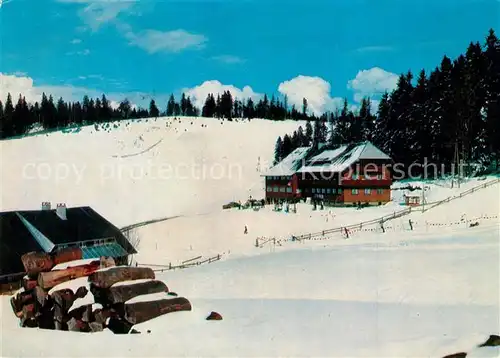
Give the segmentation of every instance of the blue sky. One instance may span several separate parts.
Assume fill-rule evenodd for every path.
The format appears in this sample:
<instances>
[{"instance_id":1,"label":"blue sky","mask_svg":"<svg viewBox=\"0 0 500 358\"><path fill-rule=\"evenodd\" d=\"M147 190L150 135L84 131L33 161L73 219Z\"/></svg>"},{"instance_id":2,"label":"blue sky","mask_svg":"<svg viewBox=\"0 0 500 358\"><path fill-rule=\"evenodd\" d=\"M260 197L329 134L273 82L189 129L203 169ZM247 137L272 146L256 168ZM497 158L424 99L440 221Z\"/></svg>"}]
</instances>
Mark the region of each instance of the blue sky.
<instances>
[{"instance_id":1,"label":"blue sky","mask_svg":"<svg viewBox=\"0 0 500 358\"><path fill-rule=\"evenodd\" d=\"M137 1L101 0L3 0L0 12L1 46L0 68L4 81L2 96L7 89L35 97L43 90L71 99L79 99L84 92L94 96L104 92L117 101L126 96L141 105L154 96L162 106L167 95L185 90L200 101L208 93L230 88L237 96L258 96L263 93L288 96L291 103L299 103L303 95L309 99L312 109L319 111L329 109L339 103L339 98L346 97L354 104L363 95L376 95L393 87L398 74L411 69L416 73L422 68L429 70L438 65L444 53L453 57L464 51L470 41L483 41L490 27L500 30L500 2L496 0L328 0L297 1L293 0L143 0Z\"/></svg>"}]
</instances>

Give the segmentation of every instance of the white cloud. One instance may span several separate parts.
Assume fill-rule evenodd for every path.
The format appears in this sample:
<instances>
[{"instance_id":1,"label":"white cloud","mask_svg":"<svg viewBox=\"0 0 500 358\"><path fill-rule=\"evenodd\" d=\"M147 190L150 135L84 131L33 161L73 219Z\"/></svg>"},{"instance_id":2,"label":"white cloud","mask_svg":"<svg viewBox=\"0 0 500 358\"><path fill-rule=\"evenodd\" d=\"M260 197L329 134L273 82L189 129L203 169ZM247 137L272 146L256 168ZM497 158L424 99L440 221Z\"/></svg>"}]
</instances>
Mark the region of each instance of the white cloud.
<instances>
[{"instance_id":1,"label":"white cloud","mask_svg":"<svg viewBox=\"0 0 500 358\"><path fill-rule=\"evenodd\" d=\"M356 49L356 52L361 53L381 52L389 52L394 51L394 48L389 46L365 46L367 47L363 47Z\"/></svg>"},{"instance_id":2,"label":"white cloud","mask_svg":"<svg viewBox=\"0 0 500 358\"><path fill-rule=\"evenodd\" d=\"M221 56L216 56L212 57L212 61L213 60L227 64L241 64L246 62L246 60L237 56L231 55L219 55Z\"/></svg>"},{"instance_id":3,"label":"white cloud","mask_svg":"<svg viewBox=\"0 0 500 358\"><path fill-rule=\"evenodd\" d=\"M282 94L287 96L289 105L295 105L298 111L302 109L303 102L303 98L307 99L309 111L318 115L328 111L334 110L342 105L343 101L342 98L332 97L330 93L331 89L330 83L319 77L313 77L300 75L290 80L282 83L278 86L278 91Z\"/></svg>"},{"instance_id":4,"label":"white cloud","mask_svg":"<svg viewBox=\"0 0 500 358\"><path fill-rule=\"evenodd\" d=\"M85 50L78 51L74 51L66 53L67 55L71 55L86 56L90 54L90 50L88 49L83 49Z\"/></svg>"},{"instance_id":5,"label":"white cloud","mask_svg":"<svg viewBox=\"0 0 500 358\"><path fill-rule=\"evenodd\" d=\"M74 44L79 44L83 41L80 39L74 38L76 39L74 39L69 43Z\"/></svg>"},{"instance_id":6,"label":"white cloud","mask_svg":"<svg viewBox=\"0 0 500 358\"><path fill-rule=\"evenodd\" d=\"M184 89L183 92L193 100L195 105L196 106L201 109L203 106L209 93L214 94L215 98L219 94L229 91L232 95L234 97L241 99L246 99L248 98L257 99L261 97L261 94L255 92L250 86L246 86L240 89L232 85L223 85L220 81L214 80L209 81L205 81L200 85L193 88L188 89Z\"/></svg>"},{"instance_id":7,"label":"white cloud","mask_svg":"<svg viewBox=\"0 0 500 358\"><path fill-rule=\"evenodd\" d=\"M359 71L355 78L349 81L347 87L355 92L354 99L359 102L363 96L378 96L382 94L386 91L390 91L396 88L399 76L397 74L386 71L378 67L374 67L370 69Z\"/></svg>"},{"instance_id":8,"label":"white cloud","mask_svg":"<svg viewBox=\"0 0 500 358\"><path fill-rule=\"evenodd\" d=\"M132 8L137 1L135 0L57 0L58 2L65 3L72 3L85 4L85 7L79 11L79 15L86 24L92 31L96 31L103 25L114 20L122 13Z\"/></svg>"},{"instance_id":9,"label":"white cloud","mask_svg":"<svg viewBox=\"0 0 500 358\"><path fill-rule=\"evenodd\" d=\"M146 30L139 33L134 33L130 31L125 34L126 38L129 40L129 44L136 46L145 50L151 54L159 52L173 52L175 53L180 52L189 48L202 48L208 40L204 35L190 33L181 29L170 31Z\"/></svg>"}]
</instances>

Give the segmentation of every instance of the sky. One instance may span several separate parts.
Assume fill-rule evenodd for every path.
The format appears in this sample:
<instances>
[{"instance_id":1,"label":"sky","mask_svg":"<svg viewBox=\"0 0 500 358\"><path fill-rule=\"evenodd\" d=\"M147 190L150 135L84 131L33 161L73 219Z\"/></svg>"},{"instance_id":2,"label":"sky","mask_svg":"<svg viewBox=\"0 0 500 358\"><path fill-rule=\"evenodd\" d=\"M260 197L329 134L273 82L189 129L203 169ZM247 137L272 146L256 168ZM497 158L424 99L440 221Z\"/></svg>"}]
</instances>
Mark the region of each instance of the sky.
<instances>
[{"instance_id":1,"label":"sky","mask_svg":"<svg viewBox=\"0 0 500 358\"><path fill-rule=\"evenodd\" d=\"M310 110L317 113L337 108L345 97L355 107L365 95L376 100L384 91L393 89L397 82L398 75L409 70L417 73L422 69L429 71L439 65L444 54L452 58L464 52L471 41L479 41L482 45L490 27L500 32L500 0L492 0L255 0L0 0L0 94L2 101L9 91L16 99L21 92L29 101L38 100L42 91L69 100L80 100L85 93L94 98L104 93L115 102L127 98L136 104L145 106L153 97L163 109L170 94L188 93L198 105L202 105L207 94L230 90L235 97L287 96L289 104L301 107L303 96L308 99Z\"/></svg>"}]
</instances>

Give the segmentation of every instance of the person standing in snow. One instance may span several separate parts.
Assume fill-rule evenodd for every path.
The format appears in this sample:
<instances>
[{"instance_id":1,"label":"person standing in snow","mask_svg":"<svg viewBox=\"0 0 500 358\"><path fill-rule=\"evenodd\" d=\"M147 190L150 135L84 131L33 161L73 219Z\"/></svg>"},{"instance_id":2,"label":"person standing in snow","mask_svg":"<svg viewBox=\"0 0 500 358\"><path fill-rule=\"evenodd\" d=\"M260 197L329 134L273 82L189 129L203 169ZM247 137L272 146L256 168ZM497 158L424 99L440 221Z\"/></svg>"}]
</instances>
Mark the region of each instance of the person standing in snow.
<instances>
[{"instance_id":1,"label":"person standing in snow","mask_svg":"<svg viewBox=\"0 0 500 358\"><path fill-rule=\"evenodd\" d=\"M244 230L244 234L248 234L248 229L246 225L245 224Z\"/></svg>"}]
</instances>

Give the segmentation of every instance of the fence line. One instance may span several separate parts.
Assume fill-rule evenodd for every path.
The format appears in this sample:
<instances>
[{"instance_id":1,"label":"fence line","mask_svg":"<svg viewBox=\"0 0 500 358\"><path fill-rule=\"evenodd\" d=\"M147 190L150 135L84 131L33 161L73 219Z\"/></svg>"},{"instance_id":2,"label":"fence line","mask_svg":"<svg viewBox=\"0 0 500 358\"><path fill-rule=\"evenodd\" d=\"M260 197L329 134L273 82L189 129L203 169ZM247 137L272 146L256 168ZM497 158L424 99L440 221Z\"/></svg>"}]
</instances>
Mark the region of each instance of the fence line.
<instances>
[{"instance_id":1,"label":"fence line","mask_svg":"<svg viewBox=\"0 0 500 358\"><path fill-rule=\"evenodd\" d=\"M216 255L203 260L198 260L203 257L201 256L185 261L179 265L173 265L170 262L168 265L152 264L142 264L138 263L137 266L150 267L154 267L153 272L161 272L173 270L178 269L185 269L191 267L197 266L208 263L212 263L218 261L222 259L221 253ZM192 261L197 260L199 261Z\"/></svg>"},{"instance_id":2,"label":"fence line","mask_svg":"<svg viewBox=\"0 0 500 358\"><path fill-rule=\"evenodd\" d=\"M351 229L346 233L339 231L322 236L314 236L302 238L293 237L289 239L269 238L257 238L263 242L257 247L262 248L268 243L273 243L274 247L279 246L283 246L283 243L288 242L322 241L336 239L348 239L360 233L375 233L396 232L411 231L425 228L426 232L431 227L452 227L464 225L468 228L474 227L481 222L492 220L498 221L499 217L498 215L488 215L465 220L452 221L446 223L410 221L409 219L408 225L399 224L373 228L359 227L355 229Z\"/></svg>"},{"instance_id":3,"label":"fence line","mask_svg":"<svg viewBox=\"0 0 500 358\"><path fill-rule=\"evenodd\" d=\"M467 190L461 193L457 196L449 197L445 199L428 204L424 204L417 206L411 207L380 217L370 220L355 224L343 226L318 232L309 233L295 236L295 235L291 238L298 241L305 240L309 240L320 237L324 237L333 234L347 232L352 232L358 229L362 229L364 227L378 224L382 232L387 228L383 225L387 222L407 215L412 212L421 210L423 212L427 211L441 205L456 199L464 197L477 191L488 187L500 182L500 178L498 178L490 181ZM257 238L255 247L260 247L272 241L276 242L276 238L268 239L270 238ZM277 241L281 243L282 239Z\"/></svg>"}]
</instances>

